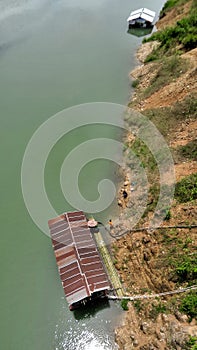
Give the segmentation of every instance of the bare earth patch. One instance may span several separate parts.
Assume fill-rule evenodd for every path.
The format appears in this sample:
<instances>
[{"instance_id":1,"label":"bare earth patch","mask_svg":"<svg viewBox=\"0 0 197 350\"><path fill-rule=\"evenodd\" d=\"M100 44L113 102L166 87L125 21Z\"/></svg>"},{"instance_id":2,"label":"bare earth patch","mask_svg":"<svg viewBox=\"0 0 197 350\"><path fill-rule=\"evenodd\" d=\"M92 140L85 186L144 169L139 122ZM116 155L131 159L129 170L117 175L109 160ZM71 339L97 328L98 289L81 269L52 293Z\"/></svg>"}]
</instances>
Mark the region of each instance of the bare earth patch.
<instances>
[{"instance_id":1,"label":"bare earth patch","mask_svg":"<svg viewBox=\"0 0 197 350\"><path fill-rule=\"evenodd\" d=\"M176 181L180 181L183 178L192 174L197 173L197 161L188 161L183 163L177 164L175 166Z\"/></svg>"},{"instance_id":2,"label":"bare earth patch","mask_svg":"<svg viewBox=\"0 0 197 350\"><path fill-rule=\"evenodd\" d=\"M122 237L114 243L114 256L119 273L128 295L133 295L147 293L156 293L175 289L176 282L171 275L169 260L175 252L181 254L185 240L189 239L188 253L194 254L197 244L197 229L177 229L174 236L178 237L175 246L168 230L164 231L159 230L151 234L143 231L131 233ZM129 350L133 349L142 350L178 350L185 349L185 343L191 335L197 337L197 324L196 319L189 323L186 315L181 314L173 309L173 303L179 302L179 295L174 298L167 297L160 300L142 301L136 304L129 302L129 310L126 314L124 324L116 330L116 339L120 350ZM187 71L179 77L147 98L142 98L141 91L147 88L159 69L159 65L154 63L142 64L130 73L132 78L140 81L132 98L132 106L140 111L148 110L165 107L173 107L179 101L197 92L197 48L182 55L181 57L189 62ZM178 121L175 130L169 132L169 147L175 150L197 140L197 122L192 115L187 119ZM174 200L170 211L171 215L168 221L163 222L162 227L178 225L197 223L197 210L196 201L179 204ZM157 24L158 29L173 25L180 19L187 15L191 6L191 0L187 3L168 12ZM197 172L197 159L177 159L175 165L176 182L187 176ZM142 63L157 43L146 43L141 46L136 55ZM143 222L144 226L148 226L152 213L149 211ZM123 202L121 192L120 194L122 210L128 209L128 201ZM163 310L154 315L154 311L161 301ZM126 179L129 184L122 183L122 188L130 190L130 178ZM165 314L165 305L169 305L172 302L172 309ZM128 143L133 143L132 135L128 135Z\"/></svg>"},{"instance_id":3,"label":"bare earth patch","mask_svg":"<svg viewBox=\"0 0 197 350\"><path fill-rule=\"evenodd\" d=\"M169 146L175 149L180 146L184 146L188 144L190 142L194 140L197 142L197 120L193 120L182 123L178 126L177 130L174 134L174 138L172 139ZM180 181L183 178L192 174L197 173L197 160L186 160L178 164L175 164L175 167L176 181Z\"/></svg>"},{"instance_id":4,"label":"bare earth patch","mask_svg":"<svg viewBox=\"0 0 197 350\"><path fill-rule=\"evenodd\" d=\"M149 97L149 98L145 100L143 105L143 109L148 109L161 107L165 107L169 106L178 101L180 101L184 99L186 95L190 94L195 91L197 90L197 74L196 67L189 69L184 75L183 75L174 82L171 83ZM196 57L197 60L197 49L195 49Z\"/></svg>"},{"instance_id":5,"label":"bare earth patch","mask_svg":"<svg viewBox=\"0 0 197 350\"><path fill-rule=\"evenodd\" d=\"M183 123L177 127L177 129L174 135L174 137L170 142L170 147L175 148L179 146L183 146L187 144L189 142L193 140L197 137L197 120L191 120L191 121Z\"/></svg>"},{"instance_id":6,"label":"bare earth patch","mask_svg":"<svg viewBox=\"0 0 197 350\"><path fill-rule=\"evenodd\" d=\"M151 95L149 98L145 99L138 104L137 108L141 111L148 109L165 107L173 105L175 102L183 100L187 95L193 92L197 91L197 69L196 65L197 59L197 48L185 54L181 57L190 61L190 67L185 74L183 74L177 79L173 82L165 86L158 91ZM155 71L154 69L154 63L149 64L138 67L130 74L136 79L142 78L141 86L140 84L138 89L143 89L149 86L151 79L156 75L158 67Z\"/></svg>"}]
</instances>

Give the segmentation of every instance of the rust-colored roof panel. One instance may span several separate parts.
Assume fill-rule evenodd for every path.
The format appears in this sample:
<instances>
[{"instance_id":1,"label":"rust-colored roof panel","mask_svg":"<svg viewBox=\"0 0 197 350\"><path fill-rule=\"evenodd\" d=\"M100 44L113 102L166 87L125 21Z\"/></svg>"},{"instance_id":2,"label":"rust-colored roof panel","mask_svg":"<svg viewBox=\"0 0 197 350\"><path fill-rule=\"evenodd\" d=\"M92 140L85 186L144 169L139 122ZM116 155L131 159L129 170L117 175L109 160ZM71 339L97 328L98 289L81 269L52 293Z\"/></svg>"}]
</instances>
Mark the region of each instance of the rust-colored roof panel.
<instances>
[{"instance_id":1,"label":"rust-colored roof panel","mask_svg":"<svg viewBox=\"0 0 197 350\"><path fill-rule=\"evenodd\" d=\"M86 218L83 211L66 213L48 221L52 242L61 280L67 300L70 305L89 296L97 291L109 289L110 285L94 240L88 227Z\"/></svg>"},{"instance_id":2,"label":"rust-colored roof panel","mask_svg":"<svg viewBox=\"0 0 197 350\"><path fill-rule=\"evenodd\" d=\"M75 281L71 283L73 284L67 284L63 286L64 288L64 292L65 290L66 294L73 294L73 298L74 296L75 291L79 290L80 289L85 289L84 284L84 282L82 278L78 279Z\"/></svg>"},{"instance_id":3,"label":"rust-colored roof panel","mask_svg":"<svg viewBox=\"0 0 197 350\"><path fill-rule=\"evenodd\" d=\"M103 269L102 263L100 262L98 263L97 263L86 265L88 264L84 265L83 266L83 270L85 273L86 275L86 272L98 270L98 269L101 270Z\"/></svg>"},{"instance_id":4,"label":"rust-colored roof panel","mask_svg":"<svg viewBox=\"0 0 197 350\"><path fill-rule=\"evenodd\" d=\"M79 266L77 261L75 259L73 262L69 262L69 264L67 260L67 263L61 266L59 270L60 274L60 275L66 271L69 271L67 272L71 273L71 270L73 274L73 270L78 269L79 271Z\"/></svg>"},{"instance_id":5,"label":"rust-colored roof panel","mask_svg":"<svg viewBox=\"0 0 197 350\"><path fill-rule=\"evenodd\" d=\"M101 290L105 290L109 289L109 282L108 281L104 281L102 282L96 283L94 286L97 291Z\"/></svg>"},{"instance_id":6,"label":"rust-colored roof panel","mask_svg":"<svg viewBox=\"0 0 197 350\"><path fill-rule=\"evenodd\" d=\"M56 242L56 245L53 240L53 246L54 250L57 250L63 247L65 247L65 244Z\"/></svg>"},{"instance_id":7,"label":"rust-colored roof panel","mask_svg":"<svg viewBox=\"0 0 197 350\"><path fill-rule=\"evenodd\" d=\"M84 248L78 249L78 254L79 252L80 257L84 257L88 255L88 256L95 253L96 251L96 255L98 253L95 247L88 248L86 247Z\"/></svg>"},{"instance_id":8,"label":"rust-colored roof panel","mask_svg":"<svg viewBox=\"0 0 197 350\"><path fill-rule=\"evenodd\" d=\"M98 270L87 271L86 274L86 278L88 279L90 277L98 276L102 274L103 274L103 269L96 269Z\"/></svg>"},{"instance_id":9,"label":"rust-colored roof panel","mask_svg":"<svg viewBox=\"0 0 197 350\"><path fill-rule=\"evenodd\" d=\"M80 278L81 274L80 276L80 270L78 269L74 269L76 270L72 271L72 275L68 272L66 272L62 274L61 273L60 279L61 277L62 282L67 281L68 281L68 283L70 282L72 278L75 278L76 279L78 275Z\"/></svg>"},{"instance_id":10,"label":"rust-colored roof panel","mask_svg":"<svg viewBox=\"0 0 197 350\"><path fill-rule=\"evenodd\" d=\"M85 218L84 212L82 211L76 211L74 212L70 212L66 213L68 218L75 217L83 216Z\"/></svg>"}]
</instances>

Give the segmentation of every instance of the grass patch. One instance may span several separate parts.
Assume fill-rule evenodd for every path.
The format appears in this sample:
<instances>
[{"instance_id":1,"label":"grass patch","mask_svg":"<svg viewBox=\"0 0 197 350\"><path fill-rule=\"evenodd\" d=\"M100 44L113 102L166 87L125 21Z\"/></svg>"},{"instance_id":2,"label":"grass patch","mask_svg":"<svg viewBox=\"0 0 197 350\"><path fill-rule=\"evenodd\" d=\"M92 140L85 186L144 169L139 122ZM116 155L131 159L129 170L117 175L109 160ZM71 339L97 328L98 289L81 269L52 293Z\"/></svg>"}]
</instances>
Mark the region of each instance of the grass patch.
<instances>
[{"instance_id":1,"label":"grass patch","mask_svg":"<svg viewBox=\"0 0 197 350\"><path fill-rule=\"evenodd\" d=\"M135 154L136 156L140 158L142 166L145 167L147 167L149 171L152 171L156 169L157 165L155 159L149 149L142 140L138 139L136 139L132 145L131 149Z\"/></svg>"},{"instance_id":2,"label":"grass patch","mask_svg":"<svg viewBox=\"0 0 197 350\"><path fill-rule=\"evenodd\" d=\"M187 144L183 146L178 147L176 150L177 155L183 157L187 159L192 159L196 160L197 158L197 140L192 140Z\"/></svg>"},{"instance_id":3,"label":"grass patch","mask_svg":"<svg viewBox=\"0 0 197 350\"><path fill-rule=\"evenodd\" d=\"M186 97L181 101L175 103L172 107L168 107L158 108L150 110L144 111L144 113L155 125L162 134L163 136L167 136L169 134L170 130L175 130L177 127L177 123L181 122L185 120L190 119L194 120L197 116L197 94L195 93L190 95Z\"/></svg>"},{"instance_id":4,"label":"grass patch","mask_svg":"<svg viewBox=\"0 0 197 350\"><path fill-rule=\"evenodd\" d=\"M183 73L187 71L188 66L187 61L183 59L179 56L178 55L174 55L170 57L166 57L163 61L161 67L155 76L150 83L149 87L145 90L144 95L145 93L145 97L147 97L154 93L172 81L177 78Z\"/></svg>"},{"instance_id":5,"label":"grass patch","mask_svg":"<svg viewBox=\"0 0 197 350\"><path fill-rule=\"evenodd\" d=\"M175 198L179 201L177 202L183 203L197 199L197 173L186 177L176 184L175 189Z\"/></svg>"},{"instance_id":6,"label":"grass patch","mask_svg":"<svg viewBox=\"0 0 197 350\"><path fill-rule=\"evenodd\" d=\"M194 292L190 292L181 302L180 309L180 311L188 315L190 322L193 318L197 318L197 293L196 291L192 291Z\"/></svg>"}]
</instances>

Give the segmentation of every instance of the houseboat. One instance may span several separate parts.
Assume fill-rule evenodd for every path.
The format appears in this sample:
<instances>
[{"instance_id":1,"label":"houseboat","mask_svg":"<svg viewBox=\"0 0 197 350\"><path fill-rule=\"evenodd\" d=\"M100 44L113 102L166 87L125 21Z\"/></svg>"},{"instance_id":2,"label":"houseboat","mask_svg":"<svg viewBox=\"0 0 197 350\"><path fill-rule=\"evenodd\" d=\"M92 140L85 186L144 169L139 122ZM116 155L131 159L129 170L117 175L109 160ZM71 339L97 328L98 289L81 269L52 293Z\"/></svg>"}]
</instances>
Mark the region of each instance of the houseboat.
<instances>
[{"instance_id":1,"label":"houseboat","mask_svg":"<svg viewBox=\"0 0 197 350\"><path fill-rule=\"evenodd\" d=\"M143 28L153 27L156 14L155 12L150 10L146 8L141 8L137 10L131 12L127 20L128 26L129 29L134 28L142 27Z\"/></svg>"},{"instance_id":2,"label":"houseboat","mask_svg":"<svg viewBox=\"0 0 197 350\"><path fill-rule=\"evenodd\" d=\"M64 213L55 218L48 221L52 243L57 265L59 274L66 299L71 311L97 298L102 298L106 296L111 287L108 277L105 271L104 266L99 253L97 247L90 230L97 224L93 219L88 222L86 217L82 211L76 211L74 212Z\"/></svg>"}]
</instances>

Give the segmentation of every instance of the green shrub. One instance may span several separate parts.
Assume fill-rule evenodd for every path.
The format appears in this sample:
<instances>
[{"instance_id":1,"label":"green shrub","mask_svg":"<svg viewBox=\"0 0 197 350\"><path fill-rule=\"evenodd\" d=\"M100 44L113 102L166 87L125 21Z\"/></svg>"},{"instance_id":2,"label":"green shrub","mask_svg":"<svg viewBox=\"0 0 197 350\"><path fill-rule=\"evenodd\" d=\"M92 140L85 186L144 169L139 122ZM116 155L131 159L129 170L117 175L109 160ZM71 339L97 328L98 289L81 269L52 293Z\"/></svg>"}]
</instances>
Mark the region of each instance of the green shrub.
<instances>
[{"instance_id":1,"label":"green shrub","mask_svg":"<svg viewBox=\"0 0 197 350\"><path fill-rule=\"evenodd\" d=\"M146 63L157 60L160 56L159 55L159 54L157 50L154 50L146 57L145 62ZM144 39L143 42L145 42Z\"/></svg>"},{"instance_id":2,"label":"green shrub","mask_svg":"<svg viewBox=\"0 0 197 350\"><path fill-rule=\"evenodd\" d=\"M190 293L182 300L180 307L180 311L187 314L189 317L191 322L192 319L197 317L197 292L195 291L194 291Z\"/></svg>"},{"instance_id":3,"label":"green shrub","mask_svg":"<svg viewBox=\"0 0 197 350\"><path fill-rule=\"evenodd\" d=\"M136 300L136 302L135 300L133 304L138 314L140 312L142 308L141 301L142 300Z\"/></svg>"},{"instance_id":4,"label":"green shrub","mask_svg":"<svg viewBox=\"0 0 197 350\"><path fill-rule=\"evenodd\" d=\"M139 82L139 80L137 79L135 80L133 80L131 84L132 87L135 88L138 86Z\"/></svg>"},{"instance_id":5,"label":"green shrub","mask_svg":"<svg viewBox=\"0 0 197 350\"><path fill-rule=\"evenodd\" d=\"M122 299L121 302L121 306L123 310L127 311L129 308L128 309L128 304L129 300L127 299Z\"/></svg>"},{"instance_id":6,"label":"green shrub","mask_svg":"<svg viewBox=\"0 0 197 350\"><path fill-rule=\"evenodd\" d=\"M197 277L197 255L192 256L182 255L176 260L175 264L176 268L176 273L178 276L180 282L191 281L195 281L195 280Z\"/></svg>"},{"instance_id":7,"label":"green shrub","mask_svg":"<svg viewBox=\"0 0 197 350\"><path fill-rule=\"evenodd\" d=\"M197 350L197 338L195 337L190 336L190 338L186 345L188 350Z\"/></svg>"},{"instance_id":8,"label":"green shrub","mask_svg":"<svg viewBox=\"0 0 197 350\"><path fill-rule=\"evenodd\" d=\"M171 214L170 209L166 209L166 213L164 219L165 221L169 221L171 218Z\"/></svg>"},{"instance_id":9,"label":"green shrub","mask_svg":"<svg viewBox=\"0 0 197 350\"><path fill-rule=\"evenodd\" d=\"M154 53L154 56L148 56L146 60L147 62L151 59L156 59L160 56L158 54L163 48L167 52L174 51L177 45L182 45L184 50L189 50L193 49L197 47L197 17L196 4L191 9L190 14L186 17L177 22L175 26L165 28L164 30L153 33L149 38L144 38L143 42L157 40L160 42L160 46L158 48ZM177 0L173 0L168 3L171 4Z\"/></svg>"},{"instance_id":10,"label":"green shrub","mask_svg":"<svg viewBox=\"0 0 197 350\"><path fill-rule=\"evenodd\" d=\"M175 191L175 197L178 201L182 203L194 200L195 199L197 199L197 173L184 178L179 182L176 184Z\"/></svg>"},{"instance_id":11,"label":"green shrub","mask_svg":"<svg viewBox=\"0 0 197 350\"><path fill-rule=\"evenodd\" d=\"M115 266L118 262L118 260L116 259L115 260L114 258L113 263Z\"/></svg>"},{"instance_id":12,"label":"green shrub","mask_svg":"<svg viewBox=\"0 0 197 350\"><path fill-rule=\"evenodd\" d=\"M189 33L189 34L184 37L186 38L183 38L182 42L184 46L187 50L191 50L197 47L197 34L195 34Z\"/></svg>"}]
</instances>

